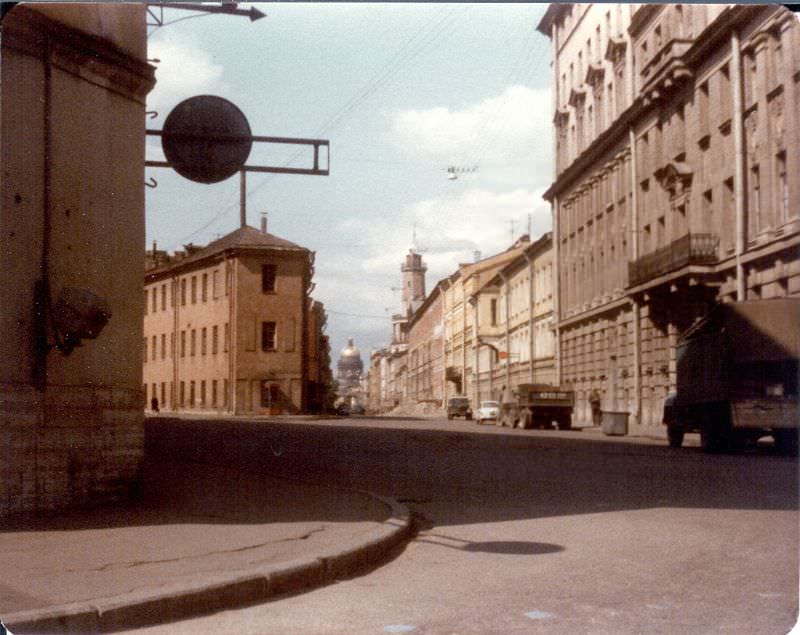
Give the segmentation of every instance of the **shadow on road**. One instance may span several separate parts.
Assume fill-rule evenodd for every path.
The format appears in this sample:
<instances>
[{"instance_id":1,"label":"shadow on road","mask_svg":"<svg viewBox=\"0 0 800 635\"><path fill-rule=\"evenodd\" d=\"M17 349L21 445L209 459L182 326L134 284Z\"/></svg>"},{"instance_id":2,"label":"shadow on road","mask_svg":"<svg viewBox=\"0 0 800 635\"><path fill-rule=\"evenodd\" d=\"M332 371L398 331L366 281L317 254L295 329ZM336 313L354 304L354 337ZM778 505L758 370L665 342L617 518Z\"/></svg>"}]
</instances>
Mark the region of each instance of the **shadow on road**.
<instances>
[{"instance_id":1,"label":"shadow on road","mask_svg":"<svg viewBox=\"0 0 800 635\"><path fill-rule=\"evenodd\" d=\"M270 474L371 491L426 507L435 506L437 526L663 507L771 510L796 510L798 506L798 459L775 456L764 450L733 455L707 455L694 448L672 449L664 445L586 438L577 432L549 435L506 429L486 430L455 425L435 430L437 424L422 420L388 426L370 426L360 421L350 425L339 421L305 423L233 420L187 421L163 418L147 421L146 452L151 459L177 459L211 465L236 466L250 474Z\"/></svg>"}]
</instances>

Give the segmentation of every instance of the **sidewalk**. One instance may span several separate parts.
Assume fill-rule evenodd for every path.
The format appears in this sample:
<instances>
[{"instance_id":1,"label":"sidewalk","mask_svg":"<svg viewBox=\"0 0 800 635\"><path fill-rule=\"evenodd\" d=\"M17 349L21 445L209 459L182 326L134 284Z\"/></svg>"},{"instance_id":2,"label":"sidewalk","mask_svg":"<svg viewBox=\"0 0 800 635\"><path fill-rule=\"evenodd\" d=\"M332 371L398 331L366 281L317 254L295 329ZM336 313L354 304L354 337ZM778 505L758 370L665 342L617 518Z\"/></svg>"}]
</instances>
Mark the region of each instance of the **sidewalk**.
<instances>
[{"instance_id":1,"label":"sidewalk","mask_svg":"<svg viewBox=\"0 0 800 635\"><path fill-rule=\"evenodd\" d=\"M295 482L229 468L185 463L146 463L143 503L116 508L78 511L38 518L16 518L0 530L0 618L13 633L110 632L259 602L276 595L318 585L355 574L383 558L411 529L407 510L398 503L363 493Z\"/></svg>"}]
</instances>

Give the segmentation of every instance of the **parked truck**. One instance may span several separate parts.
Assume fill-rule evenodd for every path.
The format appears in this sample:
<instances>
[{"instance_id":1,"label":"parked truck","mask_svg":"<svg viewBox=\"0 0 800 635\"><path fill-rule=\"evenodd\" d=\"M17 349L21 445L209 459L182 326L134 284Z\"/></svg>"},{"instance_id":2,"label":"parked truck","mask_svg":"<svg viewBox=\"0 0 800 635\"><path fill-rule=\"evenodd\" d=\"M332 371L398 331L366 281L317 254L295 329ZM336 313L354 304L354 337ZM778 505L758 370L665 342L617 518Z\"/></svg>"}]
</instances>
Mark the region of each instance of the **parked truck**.
<instances>
[{"instance_id":1,"label":"parked truck","mask_svg":"<svg viewBox=\"0 0 800 635\"><path fill-rule=\"evenodd\" d=\"M681 335L676 352L676 392L666 399L664 417L670 447L681 447L686 432L699 432L703 450L717 452L755 441L771 434L779 451L796 454L798 443L798 359L800 355L800 298L780 298L718 305L702 320Z\"/></svg>"},{"instance_id":2,"label":"parked truck","mask_svg":"<svg viewBox=\"0 0 800 635\"><path fill-rule=\"evenodd\" d=\"M559 430L567 430L571 428L572 415L574 404L574 391L544 384L520 384L503 398L498 425L527 429L533 427L549 429L555 424Z\"/></svg>"}]
</instances>

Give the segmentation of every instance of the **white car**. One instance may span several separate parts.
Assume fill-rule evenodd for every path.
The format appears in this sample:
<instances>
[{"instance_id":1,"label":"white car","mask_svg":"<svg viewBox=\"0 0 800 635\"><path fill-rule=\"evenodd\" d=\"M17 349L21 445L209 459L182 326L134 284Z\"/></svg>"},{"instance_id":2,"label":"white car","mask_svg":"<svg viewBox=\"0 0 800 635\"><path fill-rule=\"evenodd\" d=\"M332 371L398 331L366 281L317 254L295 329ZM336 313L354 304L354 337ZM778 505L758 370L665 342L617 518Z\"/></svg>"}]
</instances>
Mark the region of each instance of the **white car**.
<instances>
[{"instance_id":1,"label":"white car","mask_svg":"<svg viewBox=\"0 0 800 635\"><path fill-rule=\"evenodd\" d=\"M475 416L476 420L476 423L480 424L485 420L498 420L500 408L498 401L484 401L480 403L480 407L477 411Z\"/></svg>"}]
</instances>

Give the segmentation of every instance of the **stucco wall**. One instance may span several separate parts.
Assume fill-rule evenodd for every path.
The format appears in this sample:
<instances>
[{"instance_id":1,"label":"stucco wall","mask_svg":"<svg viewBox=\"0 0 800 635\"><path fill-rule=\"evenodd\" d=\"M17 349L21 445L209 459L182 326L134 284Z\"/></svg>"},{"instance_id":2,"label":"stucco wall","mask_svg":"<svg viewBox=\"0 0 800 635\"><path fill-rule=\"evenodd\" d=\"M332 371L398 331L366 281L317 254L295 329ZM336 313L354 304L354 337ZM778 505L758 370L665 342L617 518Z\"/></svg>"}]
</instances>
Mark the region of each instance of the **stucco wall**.
<instances>
[{"instance_id":1,"label":"stucco wall","mask_svg":"<svg viewBox=\"0 0 800 635\"><path fill-rule=\"evenodd\" d=\"M125 495L136 478L143 451L143 423L141 410L142 254L144 243L144 97L153 85L152 68L147 65L143 6L97 7L80 18L77 7L51 6L33 10L23 5L12 9L3 22L2 75L2 160L0 265L0 324L6 335L0 344L3 362L0 372L0 514L110 500ZM38 353L36 343L43 323L34 302L35 284L46 279L52 304L65 286L87 289L106 299L113 315L99 337L65 356L56 347L52 329L47 330L49 353Z\"/></svg>"}]
</instances>

